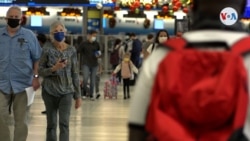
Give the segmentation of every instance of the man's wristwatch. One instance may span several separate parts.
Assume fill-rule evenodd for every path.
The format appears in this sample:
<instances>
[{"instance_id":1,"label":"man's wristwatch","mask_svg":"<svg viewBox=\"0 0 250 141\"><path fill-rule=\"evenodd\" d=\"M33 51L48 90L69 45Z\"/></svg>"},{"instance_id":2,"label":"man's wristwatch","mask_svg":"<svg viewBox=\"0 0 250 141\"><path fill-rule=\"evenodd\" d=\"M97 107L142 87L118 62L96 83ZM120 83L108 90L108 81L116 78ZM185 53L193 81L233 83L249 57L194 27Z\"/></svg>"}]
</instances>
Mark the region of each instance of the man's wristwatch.
<instances>
[{"instance_id":1,"label":"man's wristwatch","mask_svg":"<svg viewBox=\"0 0 250 141\"><path fill-rule=\"evenodd\" d=\"M32 76L35 78L39 78L39 76L40 75L36 74Z\"/></svg>"}]
</instances>

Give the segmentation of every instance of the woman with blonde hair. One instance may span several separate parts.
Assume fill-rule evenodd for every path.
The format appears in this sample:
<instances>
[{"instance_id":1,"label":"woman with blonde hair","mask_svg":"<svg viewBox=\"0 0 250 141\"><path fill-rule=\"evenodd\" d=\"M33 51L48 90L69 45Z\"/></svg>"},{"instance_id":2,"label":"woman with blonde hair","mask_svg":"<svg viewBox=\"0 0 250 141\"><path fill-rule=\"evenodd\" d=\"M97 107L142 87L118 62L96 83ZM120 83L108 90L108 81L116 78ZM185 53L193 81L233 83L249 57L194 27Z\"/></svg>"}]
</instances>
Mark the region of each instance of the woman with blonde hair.
<instances>
[{"instance_id":1,"label":"woman with blonde hair","mask_svg":"<svg viewBox=\"0 0 250 141\"><path fill-rule=\"evenodd\" d=\"M57 125L57 113L59 113L59 127L60 131L59 140L62 141L69 141L69 122L70 112L72 104L72 98L76 99L75 100L75 107L76 109L80 107L81 103L80 85L77 64L77 53L74 47L69 45L65 43L65 39L66 29L63 23L57 21L52 23L50 27L50 37L52 42L51 46L43 50L40 61L39 66L39 74L43 77L42 88L42 95L45 105L47 113L47 126L46 141L57 141L57 131L56 133Z\"/></svg>"}]
</instances>

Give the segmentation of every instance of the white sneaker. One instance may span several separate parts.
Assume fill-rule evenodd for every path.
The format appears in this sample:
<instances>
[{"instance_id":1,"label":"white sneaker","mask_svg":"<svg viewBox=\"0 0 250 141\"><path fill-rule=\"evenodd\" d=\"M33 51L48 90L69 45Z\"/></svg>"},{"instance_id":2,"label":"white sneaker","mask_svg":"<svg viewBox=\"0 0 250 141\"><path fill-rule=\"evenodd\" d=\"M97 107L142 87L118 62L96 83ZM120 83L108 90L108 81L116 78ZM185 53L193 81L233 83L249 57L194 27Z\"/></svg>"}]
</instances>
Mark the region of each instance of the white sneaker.
<instances>
[{"instance_id":1,"label":"white sneaker","mask_svg":"<svg viewBox=\"0 0 250 141\"><path fill-rule=\"evenodd\" d=\"M86 99L86 96L82 96L82 99Z\"/></svg>"}]
</instances>

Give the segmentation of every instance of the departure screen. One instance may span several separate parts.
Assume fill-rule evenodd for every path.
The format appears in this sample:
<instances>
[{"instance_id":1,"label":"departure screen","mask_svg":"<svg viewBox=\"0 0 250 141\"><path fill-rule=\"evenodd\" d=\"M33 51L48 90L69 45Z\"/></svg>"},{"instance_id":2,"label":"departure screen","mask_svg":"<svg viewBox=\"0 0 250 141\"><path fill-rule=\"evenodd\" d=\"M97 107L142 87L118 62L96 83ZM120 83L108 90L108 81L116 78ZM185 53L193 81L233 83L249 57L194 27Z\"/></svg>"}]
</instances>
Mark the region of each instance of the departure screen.
<instances>
[{"instance_id":1,"label":"departure screen","mask_svg":"<svg viewBox=\"0 0 250 141\"><path fill-rule=\"evenodd\" d=\"M66 5L81 4L89 4L89 0L0 0L0 4L5 3L10 3L15 4L19 5L18 4L30 6L35 5L33 6L45 5L43 6L50 5Z\"/></svg>"},{"instance_id":2,"label":"departure screen","mask_svg":"<svg viewBox=\"0 0 250 141\"><path fill-rule=\"evenodd\" d=\"M0 3L7 4L12 4L13 2L13 0L0 0Z\"/></svg>"}]
</instances>

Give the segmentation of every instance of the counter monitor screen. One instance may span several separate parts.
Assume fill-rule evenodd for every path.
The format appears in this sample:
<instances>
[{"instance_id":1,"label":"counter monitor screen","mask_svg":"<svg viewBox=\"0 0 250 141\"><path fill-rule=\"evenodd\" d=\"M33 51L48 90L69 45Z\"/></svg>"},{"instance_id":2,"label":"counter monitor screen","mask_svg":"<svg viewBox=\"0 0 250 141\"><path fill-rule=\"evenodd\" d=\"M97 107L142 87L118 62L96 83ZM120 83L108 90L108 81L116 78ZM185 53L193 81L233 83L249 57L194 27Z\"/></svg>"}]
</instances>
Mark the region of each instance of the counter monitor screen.
<instances>
[{"instance_id":1,"label":"counter monitor screen","mask_svg":"<svg viewBox=\"0 0 250 141\"><path fill-rule=\"evenodd\" d=\"M9 3L13 3L13 0L0 0L0 4L4 3L8 4Z\"/></svg>"},{"instance_id":2,"label":"counter monitor screen","mask_svg":"<svg viewBox=\"0 0 250 141\"><path fill-rule=\"evenodd\" d=\"M30 23L31 27L41 27L42 25L42 16L31 16L30 19Z\"/></svg>"},{"instance_id":3,"label":"counter monitor screen","mask_svg":"<svg viewBox=\"0 0 250 141\"><path fill-rule=\"evenodd\" d=\"M164 20L156 19L154 19L154 29L164 29Z\"/></svg>"}]
</instances>

